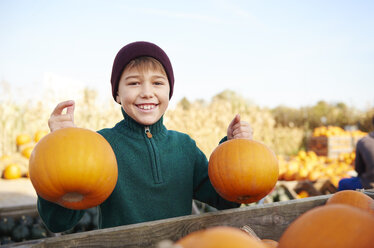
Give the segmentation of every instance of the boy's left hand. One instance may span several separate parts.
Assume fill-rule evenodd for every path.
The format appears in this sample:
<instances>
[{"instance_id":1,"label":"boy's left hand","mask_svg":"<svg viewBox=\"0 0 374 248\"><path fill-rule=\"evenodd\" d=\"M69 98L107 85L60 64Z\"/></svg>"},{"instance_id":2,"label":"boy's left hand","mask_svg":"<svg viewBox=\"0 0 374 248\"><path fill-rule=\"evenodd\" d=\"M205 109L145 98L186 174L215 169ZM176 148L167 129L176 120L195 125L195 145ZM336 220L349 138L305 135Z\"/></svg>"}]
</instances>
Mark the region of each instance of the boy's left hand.
<instances>
[{"instance_id":1,"label":"boy's left hand","mask_svg":"<svg viewBox=\"0 0 374 248\"><path fill-rule=\"evenodd\" d=\"M238 113L231 122L227 130L227 140L239 138L249 139L253 139L253 131L249 123L244 121L240 121L240 116Z\"/></svg>"}]
</instances>

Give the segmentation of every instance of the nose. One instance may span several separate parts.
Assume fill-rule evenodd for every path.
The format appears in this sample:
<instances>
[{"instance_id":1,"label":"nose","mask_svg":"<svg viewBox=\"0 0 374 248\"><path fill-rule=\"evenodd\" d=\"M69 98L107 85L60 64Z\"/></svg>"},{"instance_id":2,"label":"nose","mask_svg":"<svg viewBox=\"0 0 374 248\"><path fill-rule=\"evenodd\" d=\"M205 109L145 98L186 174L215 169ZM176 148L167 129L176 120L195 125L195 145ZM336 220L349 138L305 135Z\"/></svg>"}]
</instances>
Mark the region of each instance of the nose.
<instances>
[{"instance_id":1,"label":"nose","mask_svg":"<svg viewBox=\"0 0 374 248\"><path fill-rule=\"evenodd\" d=\"M141 92L140 96L143 98L149 98L153 97L154 94L153 91L152 85L149 83L145 83L142 85Z\"/></svg>"}]
</instances>

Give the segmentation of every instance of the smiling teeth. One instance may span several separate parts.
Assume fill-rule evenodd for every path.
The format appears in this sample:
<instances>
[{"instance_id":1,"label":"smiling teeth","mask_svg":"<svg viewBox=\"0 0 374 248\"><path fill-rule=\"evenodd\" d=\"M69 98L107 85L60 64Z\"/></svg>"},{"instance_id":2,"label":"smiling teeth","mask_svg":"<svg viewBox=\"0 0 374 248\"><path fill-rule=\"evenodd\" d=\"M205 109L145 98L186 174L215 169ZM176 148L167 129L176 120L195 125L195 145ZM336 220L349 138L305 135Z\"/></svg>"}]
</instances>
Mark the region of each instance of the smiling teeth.
<instances>
[{"instance_id":1,"label":"smiling teeth","mask_svg":"<svg viewBox=\"0 0 374 248\"><path fill-rule=\"evenodd\" d=\"M139 107L140 109L149 110L154 108L156 106L152 105L139 105Z\"/></svg>"}]
</instances>

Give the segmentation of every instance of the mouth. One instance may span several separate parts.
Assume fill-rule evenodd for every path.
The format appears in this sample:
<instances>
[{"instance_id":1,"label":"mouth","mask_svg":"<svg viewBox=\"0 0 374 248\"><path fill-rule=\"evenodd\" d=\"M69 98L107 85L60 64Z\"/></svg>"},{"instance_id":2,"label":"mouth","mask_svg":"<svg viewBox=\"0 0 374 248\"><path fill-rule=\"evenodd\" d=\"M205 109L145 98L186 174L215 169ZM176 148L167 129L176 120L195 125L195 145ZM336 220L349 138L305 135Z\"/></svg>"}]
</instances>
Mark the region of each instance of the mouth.
<instances>
[{"instance_id":1,"label":"mouth","mask_svg":"<svg viewBox=\"0 0 374 248\"><path fill-rule=\"evenodd\" d=\"M155 109L158 105L159 104L150 103L147 103L143 104L135 104L137 108L141 109L142 110L151 110Z\"/></svg>"}]
</instances>

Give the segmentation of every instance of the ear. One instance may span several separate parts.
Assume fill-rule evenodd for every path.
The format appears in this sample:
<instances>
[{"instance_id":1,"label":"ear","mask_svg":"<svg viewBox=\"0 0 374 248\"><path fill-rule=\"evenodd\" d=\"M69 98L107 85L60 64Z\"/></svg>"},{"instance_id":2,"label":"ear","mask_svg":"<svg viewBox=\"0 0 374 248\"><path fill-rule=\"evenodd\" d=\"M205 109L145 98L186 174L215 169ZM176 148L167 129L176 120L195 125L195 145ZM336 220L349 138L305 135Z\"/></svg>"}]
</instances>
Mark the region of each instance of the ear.
<instances>
[{"instance_id":1,"label":"ear","mask_svg":"<svg viewBox=\"0 0 374 248\"><path fill-rule=\"evenodd\" d=\"M121 104L120 98L117 94L116 98L116 102L119 104Z\"/></svg>"}]
</instances>

